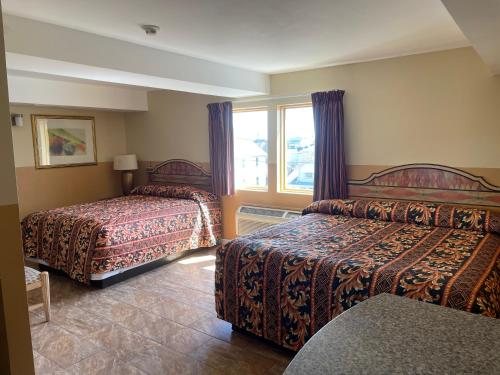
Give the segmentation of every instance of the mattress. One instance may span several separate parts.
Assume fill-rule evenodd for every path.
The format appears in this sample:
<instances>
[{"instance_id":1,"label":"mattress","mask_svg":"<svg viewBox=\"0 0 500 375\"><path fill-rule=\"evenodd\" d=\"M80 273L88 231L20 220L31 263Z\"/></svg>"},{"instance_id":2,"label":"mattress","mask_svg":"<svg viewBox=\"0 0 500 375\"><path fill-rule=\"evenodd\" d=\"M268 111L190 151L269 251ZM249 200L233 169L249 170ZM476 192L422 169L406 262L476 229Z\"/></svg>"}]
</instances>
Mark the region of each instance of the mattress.
<instances>
[{"instance_id":1,"label":"mattress","mask_svg":"<svg viewBox=\"0 0 500 375\"><path fill-rule=\"evenodd\" d=\"M190 186L146 185L135 189L127 196L33 213L22 220L23 249L26 259L44 264L64 272L71 278L84 283L105 278L184 250L215 246L220 239L222 231L221 213L219 201L214 195L202 190Z\"/></svg>"},{"instance_id":2,"label":"mattress","mask_svg":"<svg viewBox=\"0 0 500 375\"><path fill-rule=\"evenodd\" d=\"M498 215L485 210L416 202L372 201L363 200L317 201L304 210L303 217L232 241L217 252L215 289L217 316L239 328L293 350L299 350L310 337L334 317L367 298L382 293L389 293L493 317L500 317L500 220Z\"/></svg>"}]
</instances>

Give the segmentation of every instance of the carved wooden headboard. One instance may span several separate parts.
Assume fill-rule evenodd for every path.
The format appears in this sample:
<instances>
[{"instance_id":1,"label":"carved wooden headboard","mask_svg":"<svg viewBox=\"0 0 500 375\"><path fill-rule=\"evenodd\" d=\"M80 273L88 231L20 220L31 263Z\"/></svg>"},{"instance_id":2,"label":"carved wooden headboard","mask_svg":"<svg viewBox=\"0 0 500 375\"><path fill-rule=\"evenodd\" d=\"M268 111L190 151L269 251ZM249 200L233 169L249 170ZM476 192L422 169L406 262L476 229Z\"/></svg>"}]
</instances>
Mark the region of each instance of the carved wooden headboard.
<instances>
[{"instance_id":1,"label":"carved wooden headboard","mask_svg":"<svg viewBox=\"0 0 500 375\"><path fill-rule=\"evenodd\" d=\"M211 174L202 167L190 161L182 159L172 159L161 163L147 170L149 183L161 183L181 185L189 185L198 187L208 191L212 192Z\"/></svg>"},{"instance_id":2,"label":"carved wooden headboard","mask_svg":"<svg viewBox=\"0 0 500 375\"><path fill-rule=\"evenodd\" d=\"M409 164L390 168L374 174L363 180L352 180L348 182L349 196L356 198L368 198L427 201L432 202L441 202L465 205L496 207L500 207L500 187L490 184L483 178L455 168L433 164Z\"/></svg>"}]
</instances>

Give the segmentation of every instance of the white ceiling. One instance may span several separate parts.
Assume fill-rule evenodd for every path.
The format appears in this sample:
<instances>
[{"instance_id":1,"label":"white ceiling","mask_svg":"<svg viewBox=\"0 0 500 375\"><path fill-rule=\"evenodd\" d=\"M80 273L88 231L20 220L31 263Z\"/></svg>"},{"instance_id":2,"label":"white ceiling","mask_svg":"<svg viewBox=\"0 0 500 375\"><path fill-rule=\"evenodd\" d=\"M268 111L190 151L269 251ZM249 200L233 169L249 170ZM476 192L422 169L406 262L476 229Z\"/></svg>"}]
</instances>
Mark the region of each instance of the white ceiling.
<instances>
[{"instance_id":1,"label":"white ceiling","mask_svg":"<svg viewBox=\"0 0 500 375\"><path fill-rule=\"evenodd\" d=\"M173 90L227 97L237 97L269 94L269 75L170 52L51 24L11 15L3 15L5 33L6 63L9 75L22 75L47 79L52 78L60 80L82 80L140 87Z\"/></svg>"},{"instance_id":2,"label":"white ceiling","mask_svg":"<svg viewBox=\"0 0 500 375\"><path fill-rule=\"evenodd\" d=\"M461 47L470 44L439 0L2 0L3 12L152 47L260 72L272 73L362 61ZM158 24L162 28L156 37L147 37L138 25L144 23Z\"/></svg>"}]
</instances>

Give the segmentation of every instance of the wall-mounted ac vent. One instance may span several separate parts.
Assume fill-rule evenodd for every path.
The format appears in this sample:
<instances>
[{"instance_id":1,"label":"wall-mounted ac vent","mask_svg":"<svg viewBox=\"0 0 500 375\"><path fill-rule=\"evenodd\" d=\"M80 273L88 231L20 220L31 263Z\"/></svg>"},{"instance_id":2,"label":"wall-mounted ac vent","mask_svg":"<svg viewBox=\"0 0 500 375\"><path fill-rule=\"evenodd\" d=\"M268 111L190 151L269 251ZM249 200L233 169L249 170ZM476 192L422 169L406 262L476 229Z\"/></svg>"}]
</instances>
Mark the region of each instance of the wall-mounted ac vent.
<instances>
[{"instance_id":1,"label":"wall-mounted ac vent","mask_svg":"<svg viewBox=\"0 0 500 375\"><path fill-rule=\"evenodd\" d=\"M287 210L268 208L262 207L242 206L238 208L236 216L237 222L237 235L245 235L275 224L282 223L296 218L301 216L301 212Z\"/></svg>"}]
</instances>

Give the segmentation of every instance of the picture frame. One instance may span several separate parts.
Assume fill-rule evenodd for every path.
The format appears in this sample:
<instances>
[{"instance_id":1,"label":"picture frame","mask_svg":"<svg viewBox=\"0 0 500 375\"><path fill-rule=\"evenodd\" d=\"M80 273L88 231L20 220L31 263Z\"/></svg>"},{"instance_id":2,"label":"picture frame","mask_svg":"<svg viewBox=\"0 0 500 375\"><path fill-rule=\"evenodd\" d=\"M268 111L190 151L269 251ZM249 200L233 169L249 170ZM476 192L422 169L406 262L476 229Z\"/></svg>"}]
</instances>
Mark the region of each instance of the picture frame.
<instances>
[{"instance_id":1,"label":"picture frame","mask_svg":"<svg viewBox=\"0 0 500 375\"><path fill-rule=\"evenodd\" d=\"M36 169L93 165L97 165L97 154L95 130L95 118L91 116L44 115L42 114L32 114L31 117L35 164Z\"/></svg>"}]
</instances>

